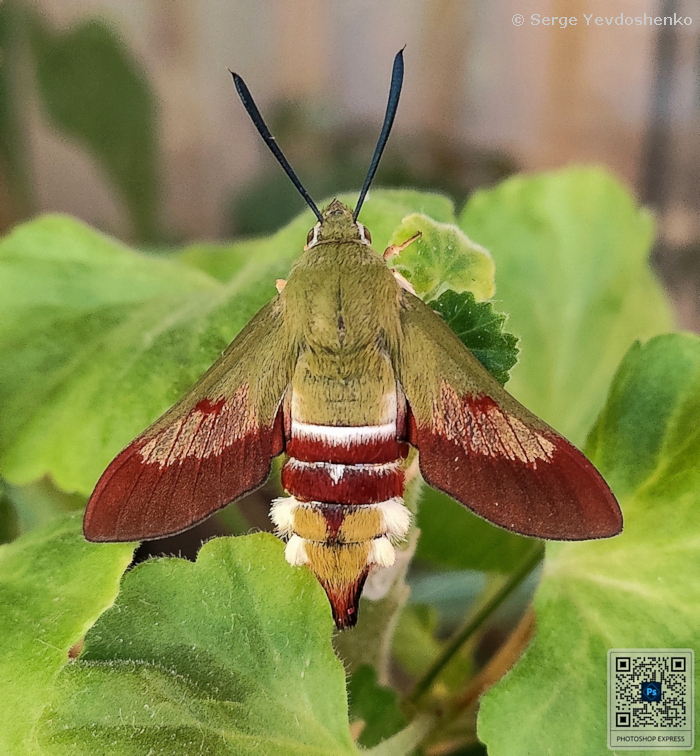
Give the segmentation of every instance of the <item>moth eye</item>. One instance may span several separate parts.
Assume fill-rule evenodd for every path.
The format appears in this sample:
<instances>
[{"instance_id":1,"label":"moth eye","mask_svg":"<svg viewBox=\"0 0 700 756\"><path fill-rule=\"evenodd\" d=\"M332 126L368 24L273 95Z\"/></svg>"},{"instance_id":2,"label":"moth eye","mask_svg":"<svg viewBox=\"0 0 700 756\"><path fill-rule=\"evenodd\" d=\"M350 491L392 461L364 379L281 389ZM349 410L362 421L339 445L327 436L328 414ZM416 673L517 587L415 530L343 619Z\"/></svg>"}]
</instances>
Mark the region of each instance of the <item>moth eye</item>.
<instances>
[{"instance_id":1,"label":"moth eye","mask_svg":"<svg viewBox=\"0 0 700 756\"><path fill-rule=\"evenodd\" d=\"M313 228L308 232L306 241L308 245L312 242L314 235L314 233L315 229Z\"/></svg>"},{"instance_id":2,"label":"moth eye","mask_svg":"<svg viewBox=\"0 0 700 756\"><path fill-rule=\"evenodd\" d=\"M370 231L365 227L363 227L364 233L364 235L366 239L369 243L372 243L372 239Z\"/></svg>"}]
</instances>

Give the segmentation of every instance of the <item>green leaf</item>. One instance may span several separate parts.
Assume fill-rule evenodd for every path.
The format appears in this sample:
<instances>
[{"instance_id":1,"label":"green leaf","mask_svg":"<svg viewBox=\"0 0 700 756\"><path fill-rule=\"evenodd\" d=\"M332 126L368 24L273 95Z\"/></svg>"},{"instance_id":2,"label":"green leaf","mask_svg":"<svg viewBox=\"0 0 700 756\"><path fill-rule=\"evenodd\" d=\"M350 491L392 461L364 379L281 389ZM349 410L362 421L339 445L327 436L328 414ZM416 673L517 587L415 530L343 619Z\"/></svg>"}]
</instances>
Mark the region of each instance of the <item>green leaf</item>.
<instances>
[{"instance_id":1,"label":"green leaf","mask_svg":"<svg viewBox=\"0 0 700 756\"><path fill-rule=\"evenodd\" d=\"M581 444L604 402L610 379L631 343L668 330L671 325L670 307L647 262L653 237L653 223L650 213L638 207L630 193L600 168L571 168L547 174L513 177L494 188L476 192L468 202L458 221L469 237L488 248L496 263L498 308L509 313L509 329L521 338L521 356L509 384L509 391L528 408L553 425L574 443Z\"/></svg>"},{"instance_id":2,"label":"green leaf","mask_svg":"<svg viewBox=\"0 0 700 756\"><path fill-rule=\"evenodd\" d=\"M362 720L365 724L358 741L358 745L368 748L395 734L405 727L407 723L399 705L396 692L390 688L379 685L376 672L371 666L362 666L353 674L348 683L348 689L350 716L352 720Z\"/></svg>"},{"instance_id":3,"label":"green leaf","mask_svg":"<svg viewBox=\"0 0 700 756\"><path fill-rule=\"evenodd\" d=\"M21 537L12 543L0 547L0 679L0 709L3 713L3 723L0 729L0 753L16 756L37 752L34 728L46 704L58 673L68 663L68 653L116 596L122 574L132 557L133 544L96 545L86 542L80 530L81 517L70 515Z\"/></svg>"},{"instance_id":4,"label":"green leaf","mask_svg":"<svg viewBox=\"0 0 700 756\"><path fill-rule=\"evenodd\" d=\"M683 334L654 338L644 345L635 344L625 357L612 384L608 401L589 437L586 450L619 496L626 496L646 486L654 485L660 474L674 487L665 489L669 496L681 495L688 475L694 476L698 450L697 444L700 391L698 381L698 342L696 337ZM674 468L670 470L666 467L672 460Z\"/></svg>"},{"instance_id":5,"label":"green leaf","mask_svg":"<svg viewBox=\"0 0 700 756\"><path fill-rule=\"evenodd\" d=\"M81 658L62 672L52 704L41 722L43 744L48 753L190 754L194 753L250 755L309 754L357 754L349 730L344 670L331 647L332 620L325 594L307 570L291 568L284 560L282 543L267 533L252 536L211 540L201 549L196 565L179 559L159 559L143 563L126 575L117 604L102 616L87 637Z\"/></svg>"},{"instance_id":6,"label":"green leaf","mask_svg":"<svg viewBox=\"0 0 700 756\"><path fill-rule=\"evenodd\" d=\"M507 572L519 564L531 547L532 540L497 527L474 514L449 496L430 487L425 484L416 522L422 532L416 553L417 558L428 559L434 564L453 569L473 569L486 571Z\"/></svg>"},{"instance_id":7,"label":"green leaf","mask_svg":"<svg viewBox=\"0 0 700 756\"><path fill-rule=\"evenodd\" d=\"M39 15L31 14L31 39L41 100L50 118L59 129L85 143L107 170L117 185L131 213L136 232L143 239L151 239L156 233L156 156L155 99L144 73L139 67L136 59L113 32L104 24L95 20L86 21L66 32L53 32L42 20Z\"/></svg>"},{"instance_id":8,"label":"green leaf","mask_svg":"<svg viewBox=\"0 0 700 756\"><path fill-rule=\"evenodd\" d=\"M441 293L449 289L459 292L470 291L480 300L488 299L494 295L494 263L487 250L473 242L454 223L440 223L422 214L413 214L404 218L391 237L391 244L401 245L420 231L421 236L411 243L395 257L389 260L389 264L408 279L419 296L427 301L437 298Z\"/></svg>"},{"instance_id":9,"label":"green leaf","mask_svg":"<svg viewBox=\"0 0 700 756\"><path fill-rule=\"evenodd\" d=\"M626 519L623 534L615 539L582 543L548 544L543 578L535 599L538 633L523 658L510 673L483 698L479 719L479 736L493 756L528 753L558 752L563 742L571 756L606 752L606 651L611 648L690 648L700 646L700 567L700 457L700 338L682 334L658 337L641 346L633 346L617 371L606 405L592 433L588 452L619 498ZM509 725L518 722L517 739Z\"/></svg>"},{"instance_id":10,"label":"green leaf","mask_svg":"<svg viewBox=\"0 0 700 756\"><path fill-rule=\"evenodd\" d=\"M508 316L494 311L491 302L477 303L472 292L458 293L452 290L448 290L429 303L432 308L439 313L448 325L488 371L503 385L508 381L510 369L516 364L518 355L517 337L503 330Z\"/></svg>"},{"instance_id":11,"label":"green leaf","mask_svg":"<svg viewBox=\"0 0 700 756\"><path fill-rule=\"evenodd\" d=\"M0 441L0 466L9 482L22 485L49 474L62 489L89 494L100 472L123 445L170 405L201 373L256 310L226 310L224 287L206 275L168 260L146 258L68 217L49 216L20 227L0 242Z\"/></svg>"}]
</instances>

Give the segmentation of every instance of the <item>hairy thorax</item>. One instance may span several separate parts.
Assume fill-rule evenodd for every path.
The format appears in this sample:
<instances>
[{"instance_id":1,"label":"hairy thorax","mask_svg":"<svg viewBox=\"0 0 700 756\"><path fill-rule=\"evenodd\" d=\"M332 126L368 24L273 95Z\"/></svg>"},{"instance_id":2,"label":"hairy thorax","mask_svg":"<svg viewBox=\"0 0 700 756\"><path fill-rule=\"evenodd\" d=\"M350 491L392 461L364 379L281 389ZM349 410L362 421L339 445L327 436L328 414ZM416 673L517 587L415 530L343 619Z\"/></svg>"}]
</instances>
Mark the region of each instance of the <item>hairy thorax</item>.
<instances>
[{"instance_id":1,"label":"hairy thorax","mask_svg":"<svg viewBox=\"0 0 700 756\"><path fill-rule=\"evenodd\" d=\"M389 344L398 334L398 287L381 257L368 246L358 243L320 244L303 255L295 266L284 290L285 309L290 316L289 322L303 324L295 339L301 346L291 388L292 415L308 423L342 426L383 424L395 410L396 381L389 357Z\"/></svg>"}]
</instances>

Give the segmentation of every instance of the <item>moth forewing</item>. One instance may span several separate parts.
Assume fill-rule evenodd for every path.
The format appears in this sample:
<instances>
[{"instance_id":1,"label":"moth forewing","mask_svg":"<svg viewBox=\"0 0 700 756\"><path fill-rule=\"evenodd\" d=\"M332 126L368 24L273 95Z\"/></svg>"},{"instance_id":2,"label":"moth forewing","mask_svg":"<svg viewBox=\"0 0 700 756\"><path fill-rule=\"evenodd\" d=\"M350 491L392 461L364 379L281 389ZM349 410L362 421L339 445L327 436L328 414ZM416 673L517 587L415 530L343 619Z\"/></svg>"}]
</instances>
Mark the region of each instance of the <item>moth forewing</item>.
<instances>
[{"instance_id":1,"label":"moth forewing","mask_svg":"<svg viewBox=\"0 0 700 756\"><path fill-rule=\"evenodd\" d=\"M622 516L615 498L600 474L584 455L553 429L517 402L483 367L435 312L409 293L403 292L401 352L394 358L398 376L409 406L408 441L418 449L421 473L429 484L446 493L491 522L518 533L543 538L573 540L606 537L620 533L622 526Z\"/></svg>"},{"instance_id":2,"label":"moth forewing","mask_svg":"<svg viewBox=\"0 0 700 756\"><path fill-rule=\"evenodd\" d=\"M271 459L283 451L284 443L280 403L294 371L294 351L279 303L275 300L264 307L240 333L224 353L185 396L121 452L102 475L88 503L84 520L84 534L89 541L121 541L151 539L175 534L192 526L227 504L261 485L269 475Z\"/></svg>"}]
</instances>

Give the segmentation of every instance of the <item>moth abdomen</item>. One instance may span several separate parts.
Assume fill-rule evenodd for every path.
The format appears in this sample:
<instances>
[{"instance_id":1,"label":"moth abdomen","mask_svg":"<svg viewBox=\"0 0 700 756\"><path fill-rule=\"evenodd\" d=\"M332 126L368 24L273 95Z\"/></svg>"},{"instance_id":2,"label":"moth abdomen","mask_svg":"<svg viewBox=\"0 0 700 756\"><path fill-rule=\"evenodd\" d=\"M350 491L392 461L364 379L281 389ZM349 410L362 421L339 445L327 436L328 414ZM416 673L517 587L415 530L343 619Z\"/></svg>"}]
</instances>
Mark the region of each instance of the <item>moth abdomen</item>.
<instances>
[{"instance_id":1,"label":"moth abdomen","mask_svg":"<svg viewBox=\"0 0 700 756\"><path fill-rule=\"evenodd\" d=\"M409 447L396 439L396 418L387 423L367 426L334 426L310 424L292 420L291 433L286 449L290 457L282 469L282 485L291 496L279 498L273 503L271 518L280 536L287 539L286 558L292 565L307 565L314 573L328 595L337 626L343 628L355 625L361 590L371 569L391 566L395 558L393 544L405 538L410 525L410 513L403 503L404 481L403 461Z\"/></svg>"},{"instance_id":2,"label":"moth abdomen","mask_svg":"<svg viewBox=\"0 0 700 756\"><path fill-rule=\"evenodd\" d=\"M341 629L353 626L357 620L359 599L366 579L372 569L392 566L395 560L394 543L405 538L409 528L411 516L400 497L373 504L341 504L317 501L302 501L293 496L276 499L271 510L271 517L279 536L288 539L284 557L294 566L308 565L326 592L331 605L336 625Z\"/></svg>"}]
</instances>

